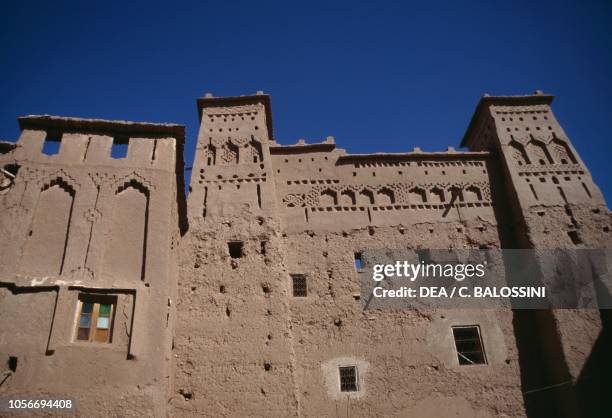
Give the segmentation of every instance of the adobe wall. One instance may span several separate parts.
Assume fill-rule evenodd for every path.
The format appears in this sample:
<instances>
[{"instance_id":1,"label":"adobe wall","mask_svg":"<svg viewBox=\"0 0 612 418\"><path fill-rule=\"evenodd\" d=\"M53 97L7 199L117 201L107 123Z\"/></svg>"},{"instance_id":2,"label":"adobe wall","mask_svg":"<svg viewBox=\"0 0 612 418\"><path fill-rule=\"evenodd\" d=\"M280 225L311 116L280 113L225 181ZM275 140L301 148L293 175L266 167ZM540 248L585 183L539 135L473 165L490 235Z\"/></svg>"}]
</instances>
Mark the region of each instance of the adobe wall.
<instances>
[{"instance_id":1,"label":"adobe wall","mask_svg":"<svg viewBox=\"0 0 612 418\"><path fill-rule=\"evenodd\" d=\"M171 350L173 311L176 290L179 226L176 171L177 159L182 160L183 127L175 125L161 125L37 116L20 117L21 135L17 143L0 156L0 166L17 175L0 196L0 319L0 354L3 376L9 375L0 388L1 397L74 399L80 416L123 414L164 416L171 379ZM116 296L112 344L77 341L76 335L78 294ZM110 157L113 138L120 137L129 143L127 157L120 159ZM60 151L54 155L42 154L43 143L48 136L61 139ZM18 358L16 370L6 370L9 356Z\"/></svg>"},{"instance_id":2,"label":"adobe wall","mask_svg":"<svg viewBox=\"0 0 612 418\"><path fill-rule=\"evenodd\" d=\"M351 156L329 137L320 143L281 145L274 138L270 97L261 95L198 99L200 124L187 203L183 198L183 126L36 116L20 118L21 135L17 144L0 143L0 192L0 372L9 377L0 385L0 396L75 398L81 415L220 416L447 416L468 417L537 415L543 405L557 416L582 416L587 399L577 393L584 371L600 364L592 351L601 350L605 324L596 311L425 310L403 311L363 310L354 254L379 249L610 247L610 214L599 190L549 108L553 97L542 95L482 98L461 144L469 151L386 153ZM79 294L115 296L117 303L112 344L83 343L75 338ZM485 365L459 366L451 326L479 324L487 360ZM340 392L338 366L358 366L358 392ZM305 276L308 297L293 297L291 275ZM60 153L51 156L40 153L48 137L61 137ZM130 140L126 158L111 158L112 142ZM555 391L522 392L564 381L573 382ZM240 254L231 254L227 243L242 243ZM16 372L3 359L18 357ZM595 393L594 387L581 386L579 390Z\"/></svg>"},{"instance_id":3,"label":"adobe wall","mask_svg":"<svg viewBox=\"0 0 612 418\"><path fill-rule=\"evenodd\" d=\"M550 106L553 98L538 91L532 96L482 97L461 144L474 151L488 150L500 156L507 193L515 221L517 243L523 248L610 248L610 214L603 196L567 135L557 120ZM530 367L524 367L523 377L531 386L543 386L552 382L568 381L575 382L553 392L549 400L560 406L559 416L579 416L593 404L604 404L604 398L595 399L581 395L575 390L578 385L587 387L582 393L598 393L605 378L594 372L588 377L584 376L586 364L598 362L594 348L601 345L604 332L601 313L593 310L554 310L550 311L525 311L517 313L516 334L536 335L535 340L545 353L538 358L526 353ZM537 396L531 396L532 405L526 407L535 410L546 402Z\"/></svg>"},{"instance_id":4,"label":"adobe wall","mask_svg":"<svg viewBox=\"0 0 612 418\"><path fill-rule=\"evenodd\" d=\"M176 382L173 414L289 416L334 416L347 411L350 416L430 414L436 416L451 411L459 416L524 416L518 355L514 336L511 311L362 312L359 283L353 253L369 249L392 248L456 248L501 247L510 223L503 196L504 185L496 159L488 152L460 152L426 153L419 150L407 154L351 155L336 147L332 138L316 144L279 145L272 139L268 96L233 98L200 98L201 123L188 202L189 231L182 241L178 315L175 344ZM488 366L459 367L454 349L451 325L480 323L490 361ZM353 394L339 393L337 367L345 363L359 364L361 390ZM290 274L304 274L308 282L308 298L293 298ZM244 256L234 260L227 251L229 241L244 241ZM263 159L252 160L251 144L261 147Z\"/></svg>"}]
</instances>

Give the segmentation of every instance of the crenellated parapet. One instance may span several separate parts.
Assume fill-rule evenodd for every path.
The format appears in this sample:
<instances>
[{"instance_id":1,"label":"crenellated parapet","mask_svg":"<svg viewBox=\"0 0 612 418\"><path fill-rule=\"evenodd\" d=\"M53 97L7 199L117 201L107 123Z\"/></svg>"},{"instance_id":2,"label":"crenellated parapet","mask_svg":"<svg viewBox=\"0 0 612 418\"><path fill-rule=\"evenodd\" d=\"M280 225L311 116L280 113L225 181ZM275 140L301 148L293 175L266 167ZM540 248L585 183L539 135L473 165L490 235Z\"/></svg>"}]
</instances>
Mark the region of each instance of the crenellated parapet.
<instances>
[{"instance_id":1,"label":"crenellated parapet","mask_svg":"<svg viewBox=\"0 0 612 418\"><path fill-rule=\"evenodd\" d=\"M6 335L24 334L29 338L11 338L9 343L0 346L0 354L18 353L21 373L6 386L17 393L26 393L50 380L59 384L44 389L49 395L69 382L84 414L92 415L99 397L87 404L96 384L91 377L102 375L112 379L114 387L103 396L142 398L149 416L164 416L165 402L159 402L170 389L166 379L170 369L169 352L172 339L172 300L176 298L179 236L184 228L183 161L184 127L179 125L68 118L52 116L26 116L19 119L21 134L16 144L0 144L0 283L1 315L5 320L0 326L0 340L7 341ZM154 393L143 395L135 388L143 381L158 382ZM67 382L57 376L71 376Z\"/></svg>"},{"instance_id":2,"label":"crenellated parapet","mask_svg":"<svg viewBox=\"0 0 612 418\"><path fill-rule=\"evenodd\" d=\"M494 222L491 176L497 176L489 170L495 170L495 160L489 151L459 152L450 147L445 152L424 152L418 148L406 153L347 154L345 150L336 148L333 136L322 142L309 144L302 140L295 144L286 146L276 145L271 150L277 192L280 200L278 207L280 216L284 218L284 225L292 229L316 230L320 228L341 230L374 226L408 225L421 222L453 222L481 217ZM335 218L333 223L327 223L324 218Z\"/></svg>"},{"instance_id":3,"label":"crenellated parapet","mask_svg":"<svg viewBox=\"0 0 612 418\"><path fill-rule=\"evenodd\" d=\"M147 275L145 271L154 271L163 265L166 251L151 244L155 240L169 241L168 236L179 224L178 210L174 208L181 199L183 183L183 160L184 127L178 125L68 118L51 116L28 116L19 118L21 134L14 146L0 156L0 164L8 177L12 173L9 187L1 196L3 209L2 228L10 238L10 245L4 242L2 269L5 276L17 281L42 280L47 281L68 280L111 284L148 283L156 279ZM114 148L120 145L122 155L117 155Z\"/></svg>"}]
</instances>

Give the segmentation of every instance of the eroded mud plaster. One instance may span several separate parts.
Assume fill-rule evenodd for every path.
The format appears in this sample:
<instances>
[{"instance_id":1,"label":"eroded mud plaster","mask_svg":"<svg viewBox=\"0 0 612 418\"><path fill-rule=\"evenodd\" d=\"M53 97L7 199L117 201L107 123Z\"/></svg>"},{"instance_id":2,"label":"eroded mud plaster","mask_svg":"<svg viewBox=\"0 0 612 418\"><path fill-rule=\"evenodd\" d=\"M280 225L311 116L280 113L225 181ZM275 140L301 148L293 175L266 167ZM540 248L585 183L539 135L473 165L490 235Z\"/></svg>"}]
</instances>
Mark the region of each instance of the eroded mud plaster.
<instances>
[{"instance_id":1,"label":"eroded mud plaster","mask_svg":"<svg viewBox=\"0 0 612 418\"><path fill-rule=\"evenodd\" d=\"M274 139L269 95L199 98L200 125L188 199L183 199L183 126L37 116L19 118L22 133L16 144L0 143L0 319L0 370L9 376L0 387L0 396L76 398L79 415L224 416L493 416L522 417L549 401L557 403L559 416L579 416L586 409L575 384L528 397L523 392L564 379L578 382L603 331L599 312L559 311L520 313L498 310L362 311L355 256L368 249L608 247L610 243L610 214L599 189L549 107L553 97L538 93L528 96L482 97L462 142L467 151L424 152L417 148L409 153L354 155L336 147L332 136L318 143L281 145ZM112 342L78 341L79 324L86 300L112 301ZM488 364L459 366L451 326L479 325ZM356 367L356 392L341 392L339 367ZM293 275L305 279L306 296L294 297ZM62 141L58 153L49 156L41 152L48 140ZM113 147L128 143L125 158L112 158ZM19 358L16 372L3 364L10 356Z\"/></svg>"}]
</instances>

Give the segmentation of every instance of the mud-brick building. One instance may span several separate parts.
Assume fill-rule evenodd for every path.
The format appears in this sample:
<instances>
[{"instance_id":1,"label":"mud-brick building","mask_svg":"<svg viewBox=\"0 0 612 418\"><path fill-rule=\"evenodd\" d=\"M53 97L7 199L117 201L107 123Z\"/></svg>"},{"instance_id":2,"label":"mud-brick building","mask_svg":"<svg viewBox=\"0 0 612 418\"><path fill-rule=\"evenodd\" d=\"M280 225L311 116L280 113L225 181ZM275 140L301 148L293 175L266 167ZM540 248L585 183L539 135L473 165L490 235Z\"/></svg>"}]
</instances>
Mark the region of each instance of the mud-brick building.
<instances>
[{"instance_id":1,"label":"mud-brick building","mask_svg":"<svg viewBox=\"0 0 612 418\"><path fill-rule=\"evenodd\" d=\"M274 138L270 97L264 94L218 98L207 95L197 100L200 122L188 196L184 195L183 165L184 127L176 125L34 116L20 117L21 137L0 145L0 398L72 398L80 416L201 416L356 417L387 416L452 417L595 416L604 408L601 374L609 364L609 321L607 313L593 310L518 311L504 310L363 310L358 275L362 253L375 249L502 248L609 248L611 217L602 195L551 109L552 96L537 92L530 96L482 97L460 145L465 151L426 152L351 154L337 147L332 136L319 143L278 144Z\"/></svg>"}]
</instances>

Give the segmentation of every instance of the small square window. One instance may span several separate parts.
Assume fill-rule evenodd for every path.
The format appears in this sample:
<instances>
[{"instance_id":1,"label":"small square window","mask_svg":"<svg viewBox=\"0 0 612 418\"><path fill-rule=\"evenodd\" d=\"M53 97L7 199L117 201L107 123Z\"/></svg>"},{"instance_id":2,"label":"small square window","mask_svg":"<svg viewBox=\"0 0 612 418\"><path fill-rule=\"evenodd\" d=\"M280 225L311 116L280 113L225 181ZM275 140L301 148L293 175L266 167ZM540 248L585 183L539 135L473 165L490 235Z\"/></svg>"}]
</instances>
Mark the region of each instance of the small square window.
<instances>
[{"instance_id":1,"label":"small square window","mask_svg":"<svg viewBox=\"0 0 612 418\"><path fill-rule=\"evenodd\" d=\"M243 255L243 243L241 242L236 241L234 242L230 242L228 243L228 247L229 253L231 258L237 259L242 257Z\"/></svg>"},{"instance_id":2,"label":"small square window","mask_svg":"<svg viewBox=\"0 0 612 418\"><path fill-rule=\"evenodd\" d=\"M341 392L353 392L357 391L357 371L355 366L347 366L345 367L339 367L340 384L340 388Z\"/></svg>"},{"instance_id":3,"label":"small square window","mask_svg":"<svg viewBox=\"0 0 612 418\"><path fill-rule=\"evenodd\" d=\"M355 254L354 252L354 257L355 267L357 270L361 270L362 268L362 256L361 252L356 252Z\"/></svg>"},{"instance_id":4,"label":"small square window","mask_svg":"<svg viewBox=\"0 0 612 418\"><path fill-rule=\"evenodd\" d=\"M292 277L293 291L293 296L296 297L306 297L307 295L307 288L306 277L301 275L293 275Z\"/></svg>"},{"instance_id":5,"label":"small square window","mask_svg":"<svg viewBox=\"0 0 612 418\"><path fill-rule=\"evenodd\" d=\"M482 342L479 326L475 325L473 326L460 326L452 327L458 359L460 365L486 364L486 359Z\"/></svg>"},{"instance_id":6,"label":"small square window","mask_svg":"<svg viewBox=\"0 0 612 418\"><path fill-rule=\"evenodd\" d=\"M89 342L112 343L112 337L114 314L116 306L116 296L81 294L79 296L76 336L77 341Z\"/></svg>"}]
</instances>

